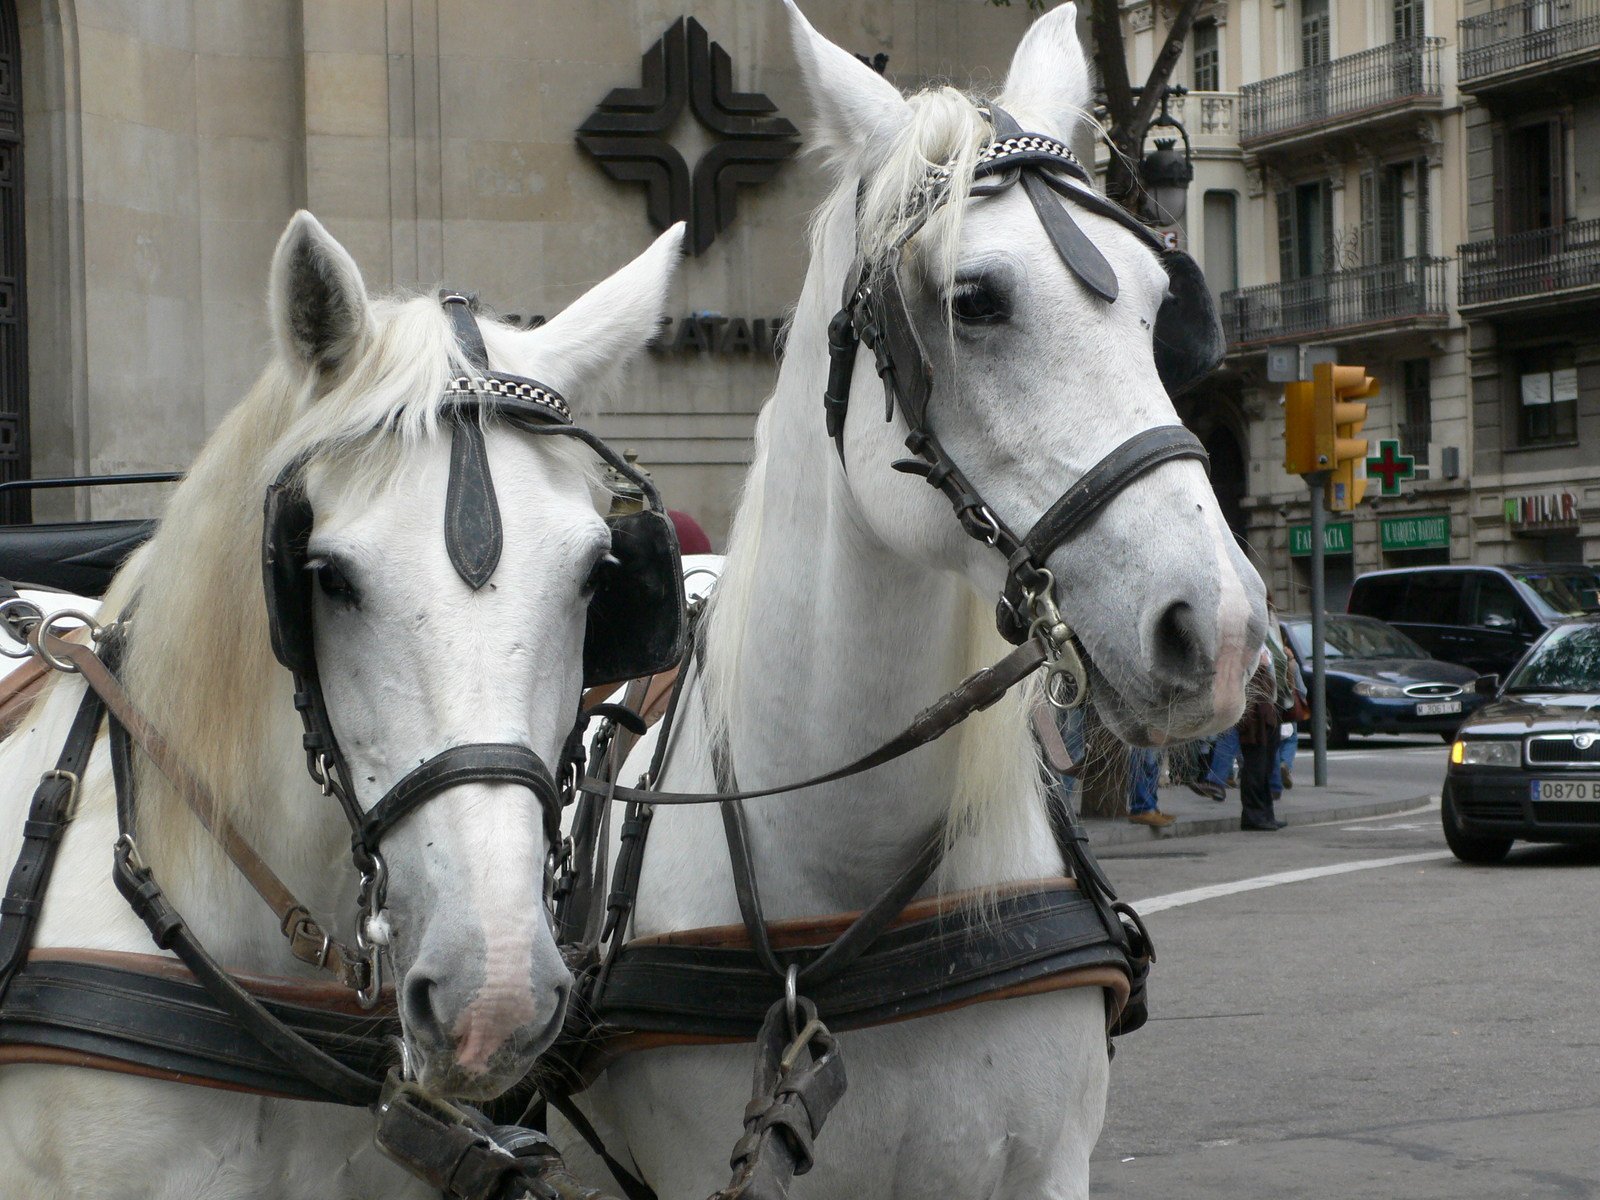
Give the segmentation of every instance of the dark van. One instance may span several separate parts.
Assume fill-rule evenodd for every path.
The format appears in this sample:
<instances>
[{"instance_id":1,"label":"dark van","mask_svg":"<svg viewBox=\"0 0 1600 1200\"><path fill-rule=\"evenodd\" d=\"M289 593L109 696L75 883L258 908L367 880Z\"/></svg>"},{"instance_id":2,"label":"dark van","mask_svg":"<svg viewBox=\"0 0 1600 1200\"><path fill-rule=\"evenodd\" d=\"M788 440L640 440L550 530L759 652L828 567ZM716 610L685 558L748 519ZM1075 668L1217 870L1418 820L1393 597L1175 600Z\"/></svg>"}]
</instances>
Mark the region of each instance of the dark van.
<instances>
[{"instance_id":1,"label":"dark van","mask_svg":"<svg viewBox=\"0 0 1600 1200\"><path fill-rule=\"evenodd\" d=\"M1487 566L1405 568L1366 573L1355 580L1346 605L1349 613L1374 617L1396 626L1435 657L1485 673L1505 676L1525 652L1547 629L1573 616L1600 611L1600 569L1583 564L1540 563Z\"/></svg>"}]
</instances>

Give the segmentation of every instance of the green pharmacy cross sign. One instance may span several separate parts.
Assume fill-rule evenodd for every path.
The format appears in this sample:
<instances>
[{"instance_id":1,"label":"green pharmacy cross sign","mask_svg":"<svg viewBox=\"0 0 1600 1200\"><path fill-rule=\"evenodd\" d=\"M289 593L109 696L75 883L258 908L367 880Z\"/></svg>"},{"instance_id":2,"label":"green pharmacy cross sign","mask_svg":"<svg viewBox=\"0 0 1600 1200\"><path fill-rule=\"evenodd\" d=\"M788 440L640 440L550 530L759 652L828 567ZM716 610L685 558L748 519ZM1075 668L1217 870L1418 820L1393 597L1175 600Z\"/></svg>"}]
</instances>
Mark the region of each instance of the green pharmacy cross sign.
<instances>
[{"instance_id":1,"label":"green pharmacy cross sign","mask_svg":"<svg viewBox=\"0 0 1600 1200\"><path fill-rule=\"evenodd\" d=\"M1381 481L1381 496L1390 497L1401 495L1401 482L1413 479L1416 473L1413 456L1400 453L1399 439L1381 439L1378 443L1379 449L1378 454L1367 458L1366 463L1368 479L1376 478Z\"/></svg>"}]
</instances>

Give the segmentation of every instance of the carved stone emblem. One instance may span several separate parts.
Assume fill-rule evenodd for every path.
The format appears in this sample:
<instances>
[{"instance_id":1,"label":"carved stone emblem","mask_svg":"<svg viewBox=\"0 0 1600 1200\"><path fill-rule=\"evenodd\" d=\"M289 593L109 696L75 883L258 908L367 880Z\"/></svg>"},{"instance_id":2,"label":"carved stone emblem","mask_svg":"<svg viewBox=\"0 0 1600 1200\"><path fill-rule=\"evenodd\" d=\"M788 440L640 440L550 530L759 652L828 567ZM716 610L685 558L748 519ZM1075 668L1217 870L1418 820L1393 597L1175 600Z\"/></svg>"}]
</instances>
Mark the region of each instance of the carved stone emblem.
<instances>
[{"instance_id":1,"label":"carved stone emblem","mask_svg":"<svg viewBox=\"0 0 1600 1200\"><path fill-rule=\"evenodd\" d=\"M613 89L577 131L577 142L614 181L645 184L649 220L661 230L680 220L688 222L688 247L698 256L735 220L738 188L768 182L799 146L798 131L765 95L735 90L731 58L694 18L679 18L643 56L641 86ZM711 138L712 145L692 168L669 139L686 106Z\"/></svg>"}]
</instances>

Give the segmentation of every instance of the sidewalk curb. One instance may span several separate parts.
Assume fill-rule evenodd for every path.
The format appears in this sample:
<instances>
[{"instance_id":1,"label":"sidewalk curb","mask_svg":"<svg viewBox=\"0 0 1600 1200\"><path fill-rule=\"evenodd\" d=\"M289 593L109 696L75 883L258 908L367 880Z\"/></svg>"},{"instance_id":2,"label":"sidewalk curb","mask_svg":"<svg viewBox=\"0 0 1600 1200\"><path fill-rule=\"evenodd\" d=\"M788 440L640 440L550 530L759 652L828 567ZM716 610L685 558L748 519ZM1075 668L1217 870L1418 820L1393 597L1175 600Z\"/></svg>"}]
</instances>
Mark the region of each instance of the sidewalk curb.
<instances>
[{"instance_id":1,"label":"sidewalk curb","mask_svg":"<svg viewBox=\"0 0 1600 1200\"><path fill-rule=\"evenodd\" d=\"M1096 819L1085 822L1091 846L1101 847L1228 832L1241 832L1236 811L1230 815L1200 818L1181 817L1173 824L1160 829L1130 824L1126 820ZM1300 808L1285 806L1278 814L1290 827L1341 822L1402 813L1426 806L1438 797L1436 792L1428 795L1345 804L1328 808Z\"/></svg>"}]
</instances>

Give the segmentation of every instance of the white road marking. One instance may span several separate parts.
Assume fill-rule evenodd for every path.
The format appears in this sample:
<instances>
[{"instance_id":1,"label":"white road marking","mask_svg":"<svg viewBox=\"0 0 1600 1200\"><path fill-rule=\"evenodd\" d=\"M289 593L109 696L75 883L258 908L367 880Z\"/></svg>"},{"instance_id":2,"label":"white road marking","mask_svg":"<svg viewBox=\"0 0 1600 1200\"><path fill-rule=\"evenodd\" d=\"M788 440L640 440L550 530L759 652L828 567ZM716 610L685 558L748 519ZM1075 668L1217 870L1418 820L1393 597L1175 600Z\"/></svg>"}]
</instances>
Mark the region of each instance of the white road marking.
<instances>
[{"instance_id":1,"label":"white road marking","mask_svg":"<svg viewBox=\"0 0 1600 1200\"><path fill-rule=\"evenodd\" d=\"M1250 891L1348 873L1452 858L1451 853L1436 851L1382 858L1359 860L1288 871L1181 891L1153 897L1134 903L1134 908L1143 916L1157 912Z\"/></svg>"}]
</instances>

